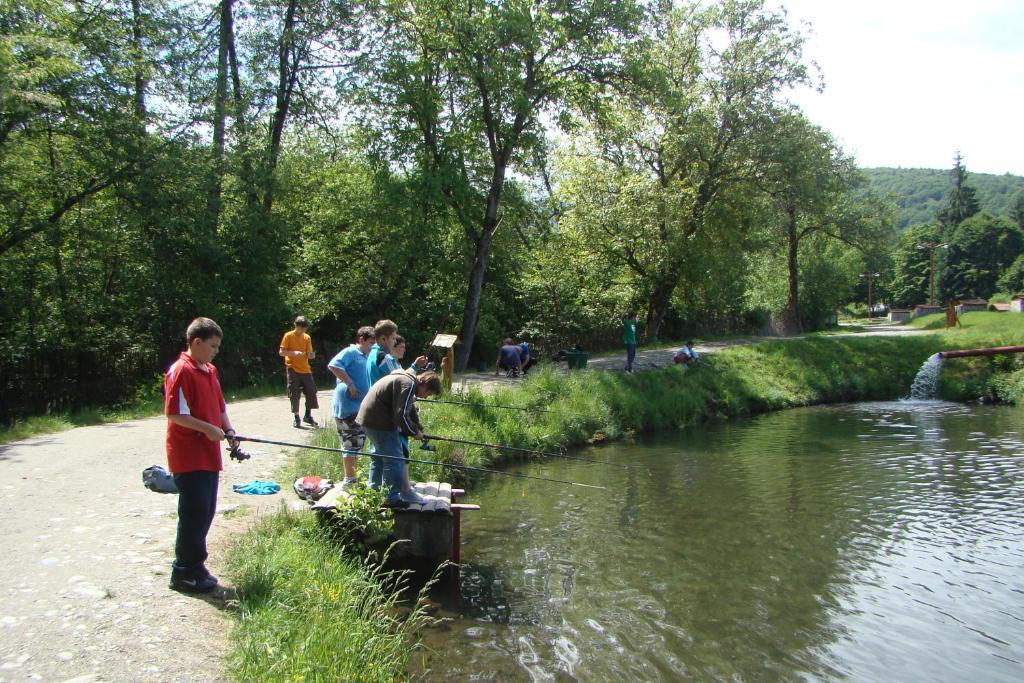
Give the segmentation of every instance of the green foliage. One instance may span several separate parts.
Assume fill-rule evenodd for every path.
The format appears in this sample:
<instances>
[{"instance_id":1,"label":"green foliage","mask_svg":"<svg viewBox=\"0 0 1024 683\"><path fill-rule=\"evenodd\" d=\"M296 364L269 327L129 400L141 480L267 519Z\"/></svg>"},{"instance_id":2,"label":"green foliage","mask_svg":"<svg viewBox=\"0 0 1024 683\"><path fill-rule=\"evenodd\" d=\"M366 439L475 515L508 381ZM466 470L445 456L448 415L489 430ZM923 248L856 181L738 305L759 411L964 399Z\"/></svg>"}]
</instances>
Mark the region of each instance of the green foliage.
<instances>
[{"instance_id":1,"label":"green foliage","mask_svg":"<svg viewBox=\"0 0 1024 683\"><path fill-rule=\"evenodd\" d=\"M980 208L975 189L966 184L967 173L962 161L961 155L957 151L954 167L950 173L953 186L948 193L946 204L938 213L937 218L941 224L949 230L958 226L965 220L976 214Z\"/></svg>"},{"instance_id":2,"label":"green foliage","mask_svg":"<svg viewBox=\"0 0 1024 683\"><path fill-rule=\"evenodd\" d=\"M231 631L234 648L229 660L232 677L240 681L390 681L401 679L409 654L411 634L424 623L424 616L416 609L403 618L397 608L400 592L382 586L393 586L398 578L358 564L345 556L312 515L280 513L262 520L231 551L228 567L239 596L236 627Z\"/></svg>"},{"instance_id":3,"label":"green foliage","mask_svg":"<svg viewBox=\"0 0 1024 683\"><path fill-rule=\"evenodd\" d=\"M861 169L873 189L880 195L893 197L898 208L896 227L901 231L910 226L927 223L934 220L939 213L949 190L950 182L949 171L939 169L889 168L869 168ZM975 188L980 209L997 216L1010 216L1024 186L1024 177L1007 174L1000 175L971 172L970 185Z\"/></svg>"},{"instance_id":4,"label":"green foliage","mask_svg":"<svg viewBox=\"0 0 1024 683\"><path fill-rule=\"evenodd\" d=\"M1007 219L993 217L985 211L960 223L949 238L948 254L941 272L941 287L944 299L987 298L997 291L997 284L1013 263L1024 251L1024 235L1019 228Z\"/></svg>"},{"instance_id":5,"label":"green foliage","mask_svg":"<svg viewBox=\"0 0 1024 683\"><path fill-rule=\"evenodd\" d=\"M898 308L909 308L915 305L929 302L931 273L930 258L930 251L922 245L941 244L942 230L935 222L924 225L913 226L900 234L893 252L893 276L888 288L891 295L891 304ZM936 288L939 282L939 272L946 253L942 248L934 247L934 254L936 261L935 270Z\"/></svg>"},{"instance_id":6,"label":"green foliage","mask_svg":"<svg viewBox=\"0 0 1024 683\"><path fill-rule=\"evenodd\" d=\"M1024 254L1020 254L1013 262L1002 274L997 283L998 290L1009 296L1015 294L1024 293Z\"/></svg>"}]
</instances>

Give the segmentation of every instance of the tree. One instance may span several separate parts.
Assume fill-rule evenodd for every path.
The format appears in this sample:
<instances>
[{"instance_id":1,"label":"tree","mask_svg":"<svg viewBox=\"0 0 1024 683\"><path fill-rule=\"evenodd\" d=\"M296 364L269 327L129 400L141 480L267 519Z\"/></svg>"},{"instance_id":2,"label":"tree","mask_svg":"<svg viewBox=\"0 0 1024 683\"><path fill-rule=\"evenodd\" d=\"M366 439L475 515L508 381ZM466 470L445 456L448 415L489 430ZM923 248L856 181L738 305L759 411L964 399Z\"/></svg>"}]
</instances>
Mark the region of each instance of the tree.
<instances>
[{"instance_id":1,"label":"tree","mask_svg":"<svg viewBox=\"0 0 1024 683\"><path fill-rule=\"evenodd\" d=\"M782 318L783 333L792 334L802 331L803 323L799 307L800 245L810 236L818 234L865 248L879 239L886 226L883 216L873 214L869 205L855 200L852 193L861 180L852 159L844 155L827 132L815 126L799 114L783 114L777 120L766 142L761 174L756 183L768 195L775 210L780 231L784 236L788 277L788 295Z\"/></svg>"},{"instance_id":2,"label":"tree","mask_svg":"<svg viewBox=\"0 0 1024 683\"><path fill-rule=\"evenodd\" d=\"M997 291L997 281L1024 250L1024 233L1005 217L995 217L986 212L980 212L959 224L950 238L948 252L941 278L943 297L960 299L977 297L987 299Z\"/></svg>"},{"instance_id":3,"label":"tree","mask_svg":"<svg viewBox=\"0 0 1024 683\"><path fill-rule=\"evenodd\" d=\"M368 105L366 123L379 129L381 142L398 161L419 166L435 183L436 202L447 209L462 228L469 247L458 257L468 259L466 290L456 365L463 369L473 349L487 269L496 233L502 222L502 200L511 171L530 172L530 164L542 142L544 112L555 112L567 102L586 102L597 87L622 75L626 47L643 20L639 6L632 0L616 3L518 0L502 3L467 3L456 5L436 0L384 1L372 9L364 34L378 43L363 64L361 102Z\"/></svg>"},{"instance_id":4,"label":"tree","mask_svg":"<svg viewBox=\"0 0 1024 683\"><path fill-rule=\"evenodd\" d=\"M1009 218L1022 230L1024 230L1024 190L1019 190L1012 196L1009 212Z\"/></svg>"},{"instance_id":5,"label":"tree","mask_svg":"<svg viewBox=\"0 0 1024 683\"><path fill-rule=\"evenodd\" d=\"M927 249L923 249L921 245L941 243L942 229L937 223L913 225L899 235L893 251L893 276L890 283L891 303L897 307L908 308L929 300L930 284L930 254ZM936 249L935 259L940 259L942 250Z\"/></svg>"},{"instance_id":6,"label":"tree","mask_svg":"<svg viewBox=\"0 0 1024 683\"><path fill-rule=\"evenodd\" d=\"M953 181L953 187L948 194L946 207L941 210L937 217L948 233L965 220L978 212L980 208L975 189L966 184L967 171L962 162L962 158L958 150L955 156L955 164L950 173Z\"/></svg>"},{"instance_id":7,"label":"tree","mask_svg":"<svg viewBox=\"0 0 1024 683\"><path fill-rule=\"evenodd\" d=\"M998 291L1003 293L1012 295L1024 293L1024 254L1016 258L1013 262L1003 273L1000 277L998 283Z\"/></svg>"},{"instance_id":8,"label":"tree","mask_svg":"<svg viewBox=\"0 0 1024 683\"><path fill-rule=\"evenodd\" d=\"M597 121L593 144L595 160L581 162L572 172L582 175L571 198L576 224L592 232L594 246L632 271L647 307L646 340L657 341L676 288L689 269L700 272L693 246L715 228L735 233L744 223L719 221L722 215L744 213L735 203L756 180L763 132L786 106L779 101L782 90L808 81L802 60L802 37L788 28L784 13L767 10L761 1L731 1L708 7L696 4L675 7L660 18L654 32L656 38L639 58L644 79Z\"/></svg>"}]
</instances>

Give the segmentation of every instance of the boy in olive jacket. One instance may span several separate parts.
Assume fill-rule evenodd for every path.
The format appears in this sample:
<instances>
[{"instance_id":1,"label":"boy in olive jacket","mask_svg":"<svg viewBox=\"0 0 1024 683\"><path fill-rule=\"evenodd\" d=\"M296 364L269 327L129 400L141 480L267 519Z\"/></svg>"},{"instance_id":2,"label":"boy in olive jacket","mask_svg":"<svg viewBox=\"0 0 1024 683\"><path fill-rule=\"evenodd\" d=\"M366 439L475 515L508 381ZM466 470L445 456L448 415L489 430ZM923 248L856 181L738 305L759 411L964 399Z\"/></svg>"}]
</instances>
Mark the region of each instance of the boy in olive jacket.
<instances>
[{"instance_id":1,"label":"boy in olive jacket","mask_svg":"<svg viewBox=\"0 0 1024 683\"><path fill-rule=\"evenodd\" d=\"M441 379L435 372L428 371L418 375L408 370L400 370L387 375L373 385L362 401L356 420L364 429L374 447L370 467L370 486L376 490L385 482L388 486L386 505L395 508L405 508L411 503L422 503L426 500L410 488L403 492L404 474L404 452L401 436L423 439L423 434L415 404L416 399L439 395L441 391Z\"/></svg>"}]
</instances>

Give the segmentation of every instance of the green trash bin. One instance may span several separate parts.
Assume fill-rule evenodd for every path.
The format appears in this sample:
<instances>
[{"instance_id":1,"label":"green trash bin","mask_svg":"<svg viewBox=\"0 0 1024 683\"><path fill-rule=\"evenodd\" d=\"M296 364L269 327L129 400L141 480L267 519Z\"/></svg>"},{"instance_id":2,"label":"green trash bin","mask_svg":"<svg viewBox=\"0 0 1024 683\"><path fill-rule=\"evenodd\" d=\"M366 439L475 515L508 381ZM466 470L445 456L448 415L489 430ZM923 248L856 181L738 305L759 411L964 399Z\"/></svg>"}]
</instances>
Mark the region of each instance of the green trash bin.
<instances>
[{"instance_id":1,"label":"green trash bin","mask_svg":"<svg viewBox=\"0 0 1024 683\"><path fill-rule=\"evenodd\" d=\"M567 361L569 369L582 369L586 368L588 362L589 356L588 352L576 351L569 351L567 354Z\"/></svg>"}]
</instances>

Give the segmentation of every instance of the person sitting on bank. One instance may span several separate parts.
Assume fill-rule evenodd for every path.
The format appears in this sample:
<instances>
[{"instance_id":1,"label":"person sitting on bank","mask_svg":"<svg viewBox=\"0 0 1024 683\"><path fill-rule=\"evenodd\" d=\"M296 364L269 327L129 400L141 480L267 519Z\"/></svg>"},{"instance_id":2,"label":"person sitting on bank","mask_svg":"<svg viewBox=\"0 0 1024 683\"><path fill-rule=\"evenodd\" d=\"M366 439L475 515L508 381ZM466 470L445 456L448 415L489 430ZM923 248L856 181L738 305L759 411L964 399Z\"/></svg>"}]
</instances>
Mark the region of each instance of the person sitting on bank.
<instances>
[{"instance_id":1,"label":"person sitting on bank","mask_svg":"<svg viewBox=\"0 0 1024 683\"><path fill-rule=\"evenodd\" d=\"M504 372L509 376L518 376L522 371L522 361L519 347L515 345L511 338L505 338L502 346L499 350L496 362L496 376Z\"/></svg>"},{"instance_id":2,"label":"person sitting on bank","mask_svg":"<svg viewBox=\"0 0 1024 683\"><path fill-rule=\"evenodd\" d=\"M531 367L536 364L536 358L532 357L528 343L524 341L518 344L522 373L525 377Z\"/></svg>"},{"instance_id":3,"label":"person sitting on bank","mask_svg":"<svg viewBox=\"0 0 1024 683\"><path fill-rule=\"evenodd\" d=\"M673 354L673 359L675 364L680 364L687 365L694 364L699 360L700 355L693 347L693 341L687 341L684 346Z\"/></svg>"}]
</instances>

